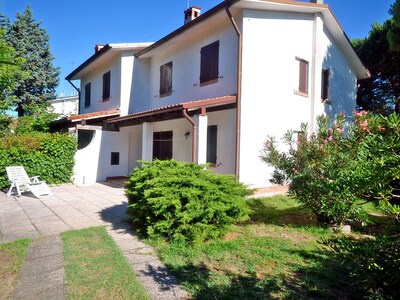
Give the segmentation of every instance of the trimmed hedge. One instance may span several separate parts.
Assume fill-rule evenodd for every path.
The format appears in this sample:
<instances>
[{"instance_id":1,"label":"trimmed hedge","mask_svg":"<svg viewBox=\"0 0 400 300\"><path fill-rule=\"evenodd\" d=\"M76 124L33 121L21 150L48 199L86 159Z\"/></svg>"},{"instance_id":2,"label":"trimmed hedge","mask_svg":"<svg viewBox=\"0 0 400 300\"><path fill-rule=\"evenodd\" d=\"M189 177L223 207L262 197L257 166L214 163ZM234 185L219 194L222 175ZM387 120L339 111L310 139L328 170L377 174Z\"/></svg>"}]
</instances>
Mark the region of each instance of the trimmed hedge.
<instances>
[{"instance_id":1,"label":"trimmed hedge","mask_svg":"<svg viewBox=\"0 0 400 300\"><path fill-rule=\"evenodd\" d=\"M55 133L48 133L32 132L30 133L3 137L0 142L0 188L5 189L10 186L5 168L9 166L16 166L20 165L24 167L29 176L34 176L39 175L41 179L51 184L57 184L70 182L73 174L74 157L77 147L76 139L70 135Z\"/></svg>"},{"instance_id":2,"label":"trimmed hedge","mask_svg":"<svg viewBox=\"0 0 400 300\"><path fill-rule=\"evenodd\" d=\"M253 193L242 184L237 182L233 176L215 174L200 165L192 163L178 162L174 160L164 161L157 160L152 162L143 162L142 166L134 170L126 184L126 194L129 200L128 213L134 226L138 233L145 237L161 237L171 240L196 243L209 239L217 238L226 232L227 226L235 222L246 220L250 211L244 197Z\"/></svg>"}]
</instances>

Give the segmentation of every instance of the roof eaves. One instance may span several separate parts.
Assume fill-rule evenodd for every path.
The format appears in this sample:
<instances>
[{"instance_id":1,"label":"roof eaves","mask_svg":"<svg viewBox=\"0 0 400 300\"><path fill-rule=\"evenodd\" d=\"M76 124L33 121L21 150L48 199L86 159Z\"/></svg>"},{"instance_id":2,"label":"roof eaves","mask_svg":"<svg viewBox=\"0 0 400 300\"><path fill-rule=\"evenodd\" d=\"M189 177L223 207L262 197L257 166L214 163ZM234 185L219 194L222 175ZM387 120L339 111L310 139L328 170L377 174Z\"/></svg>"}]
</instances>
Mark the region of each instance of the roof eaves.
<instances>
[{"instance_id":1,"label":"roof eaves","mask_svg":"<svg viewBox=\"0 0 400 300\"><path fill-rule=\"evenodd\" d=\"M94 54L88 59L84 62L72 72L64 79L69 80L70 80L77 74L94 61L96 60L104 54L108 52L108 51L113 48L109 45L111 44L106 44L103 48Z\"/></svg>"},{"instance_id":2,"label":"roof eaves","mask_svg":"<svg viewBox=\"0 0 400 300\"><path fill-rule=\"evenodd\" d=\"M241 1L239 0L228 0L224 1L202 14L200 16L184 25L179 28L166 36L162 38L148 47L139 52L134 56L139 57L148 52L160 46L175 37L181 34L199 23L204 21L223 9L227 6L231 6L237 2Z\"/></svg>"}]
</instances>

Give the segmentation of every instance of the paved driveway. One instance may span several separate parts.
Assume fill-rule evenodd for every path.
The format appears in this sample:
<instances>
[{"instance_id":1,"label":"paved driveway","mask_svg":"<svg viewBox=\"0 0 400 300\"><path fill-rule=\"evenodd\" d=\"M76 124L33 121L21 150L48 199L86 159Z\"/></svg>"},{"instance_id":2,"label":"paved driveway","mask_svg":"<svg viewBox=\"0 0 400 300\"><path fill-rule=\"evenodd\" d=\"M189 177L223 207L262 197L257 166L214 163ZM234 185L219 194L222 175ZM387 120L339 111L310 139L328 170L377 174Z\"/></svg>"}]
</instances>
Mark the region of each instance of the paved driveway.
<instances>
[{"instance_id":1,"label":"paved driveway","mask_svg":"<svg viewBox=\"0 0 400 300\"><path fill-rule=\"evenodd\" d=\"M66 185L51 187L54 196L46 198L38 199L29 193L25 193L20 197L13 196L7 197L5 193L0 192L0 242L6 243L23 238L35 238L41 236L53 235L72 229L79 229L96 226L122 223L126 218L125 212L127 205L127 200L124 194L124 190L121 186L105 183L99 183L89 186L80 186Z\"/></svg>"}]
</instances>

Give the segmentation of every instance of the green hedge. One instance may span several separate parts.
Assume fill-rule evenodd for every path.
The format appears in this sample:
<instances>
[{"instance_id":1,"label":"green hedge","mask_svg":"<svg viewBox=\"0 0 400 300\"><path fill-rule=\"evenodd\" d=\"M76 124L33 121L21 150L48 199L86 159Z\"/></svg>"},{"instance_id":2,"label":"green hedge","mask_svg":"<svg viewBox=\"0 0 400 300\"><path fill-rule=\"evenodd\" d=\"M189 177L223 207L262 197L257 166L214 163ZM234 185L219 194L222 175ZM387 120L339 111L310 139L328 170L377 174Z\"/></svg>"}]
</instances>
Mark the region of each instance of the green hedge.
<instances>
[{"instance_id":1,"label":"green hedge","mask_svg":"<svg viewBox=\"0 0 400 300\"><path fill-rule=\"evenodd\" d=\"M9 184L5 168L9 166L16 166L20 165L24 167L29 176L34 176L39 175L41 179L51 184L55 184L71 182L72 174L73 176L74 157L77 147L75 138L66 134L52 133L45 133L33 132L33 133L10 136L3 137L0 142L0 188L5 189L9 187Z\"/></svg>"},{"instance_id":2,"label":"green hedge","mask_svg":"<svg viewBox=\"0 0 400 300\"><path fill-rule=\"evenodd\" d=\"M134 170L126 184L126 193L129 200L128 213L134 226L138 233L146 237L163 237L170 240L198 243L208 239L216 238L222 235L230 224L247 219L250 211L244 197L253 193L242 184L237 182L233 176L215 174L201 166L193 163L178 162L174 160L166 161L157 160L152 162L142 162L143 166Z\"/></svg>"}]
</instances>

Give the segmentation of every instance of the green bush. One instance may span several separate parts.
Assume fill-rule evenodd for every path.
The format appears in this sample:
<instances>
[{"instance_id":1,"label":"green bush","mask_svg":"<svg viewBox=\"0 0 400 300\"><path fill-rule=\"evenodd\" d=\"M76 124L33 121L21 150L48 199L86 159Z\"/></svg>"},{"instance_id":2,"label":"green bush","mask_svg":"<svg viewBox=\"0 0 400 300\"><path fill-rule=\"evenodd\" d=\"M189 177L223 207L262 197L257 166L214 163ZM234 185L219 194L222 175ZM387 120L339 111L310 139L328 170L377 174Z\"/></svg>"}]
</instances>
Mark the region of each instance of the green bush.
<instances>
[{"instance_id":1,"label":"green bush","mask_svg":"<svg viewBox=\"0 0 400 300\"><path fill-rule=\"evenodd\" d=\"M41 179L51 184L56 184L70 182L73 174L74 158L76 150L76 138L67 135L57 133L53 134L47 133L32 132L28 134L22 134L13 136L9 135L2 138L0 142L0 188L5 189L9 187L9 184L5 168L9 166L15 166L20 165L24 167L29 176L34 176L39 175Z\"/></svg>"},{"instance_id":2,"label":"green bush","mask_svg":"<svg viewBox=\"0 0 400 300\"><path fill-rule=\"evenodd\" d=\"M138 233L146 237L153 237L160 236L171 240L198 243L208 239L216 238L225 232L227 225L240 221L246 220L250 211L244 197L253 193L242 184L237 182L233 176L215 174L201 166L193 163L178 162L174 160L166 161L157 160L152 162L142 162L142 166L134 170L126 184L126 194L129 200L128 213Z\"/></svg>"},{"instance_id":3,"label":"green bush","mask_svg":"<svg viewBox=\"0 0 400 300\"><path fill-rule=\"evenodd\" d=\"M332 248L343 260L346 264L350 266L349 271L353 283L356 288L364 291L366 298L375 299L400 299L400 277L399 273L400 267L400 235L394 236L383 236L385 235L374 238L355 239L343 236L329 240L325 243Z\"/></svg>"},{"instance_id":4,"label":"green bush","mask_svg":"<svg viewBox=\"0 0 400 300\"><path fill-rule=\"evenodd\" d=\"M271 136L265 144L261 158L268 164L275 168L272 181L279 184L289 183L289 192L314 212L320 222L342 224L350 218L359 216L360 209L357 199L365 199L377 202L382 202L396 214L399 210L389 202L393 189L393 183L400 179L400 116L396 114L385 117L362 112L354 114L354 124L346 129L348 134L344 134L345 118L343 114L337 116L333 122L326 116L319 116L318 121L318 127L315 133L309 134L307 126L303 125L296 142L293 132L289 131L283 138L284 143L288 146L288 151L281 151Z\"/></svg>"}]
</instances>

